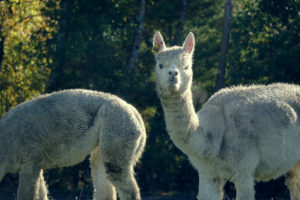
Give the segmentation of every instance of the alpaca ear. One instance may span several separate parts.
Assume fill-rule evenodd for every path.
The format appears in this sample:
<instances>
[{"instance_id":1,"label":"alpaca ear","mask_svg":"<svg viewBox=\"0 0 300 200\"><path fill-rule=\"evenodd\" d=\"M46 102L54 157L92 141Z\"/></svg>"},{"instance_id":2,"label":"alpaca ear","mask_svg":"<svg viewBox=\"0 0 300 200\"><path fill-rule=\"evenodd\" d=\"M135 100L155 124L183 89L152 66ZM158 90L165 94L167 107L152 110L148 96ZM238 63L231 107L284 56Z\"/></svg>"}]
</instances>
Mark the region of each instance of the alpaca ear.
<instances>
[{"instance_id":1,"label":"alpaca ear","mask_svg":"<svg viewBox=\"0 0 300 200\"><path fill-rule=\"evenodd\" d=\"M189 54L193 54L195 45L195 41L194 36L192 32L190 32L186 38L184 42L183 47L184 51L188 52Z\"/></svg>"},{"instance_id":2,"label":"alpaca ear","mask_svg":"<svg viewBox=\"0 0 300 200\"><path fill-rule=\"evenodd\" d=\"M158 53L165 49L166 48L165 45L162 35L161 36L160 32L156 32L153 39L153 52L157 54Z\"/></svg>"}]
</instances>

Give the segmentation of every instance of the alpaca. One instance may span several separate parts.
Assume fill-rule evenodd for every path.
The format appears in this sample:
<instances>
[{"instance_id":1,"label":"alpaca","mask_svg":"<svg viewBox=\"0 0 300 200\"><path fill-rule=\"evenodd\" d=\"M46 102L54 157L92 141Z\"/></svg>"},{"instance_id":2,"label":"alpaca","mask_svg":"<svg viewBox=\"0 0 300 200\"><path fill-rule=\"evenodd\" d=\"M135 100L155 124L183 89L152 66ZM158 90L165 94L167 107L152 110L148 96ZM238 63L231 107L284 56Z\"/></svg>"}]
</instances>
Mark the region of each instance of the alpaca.
<instances>
[{"instance_id":1,"label":"alpaca","mask_svg":"<svg viewBox=\"0 0 300 200\"><path fill-rule=\"evenodd\" d=\"M94 200L116 200L116 191L121 200L141 200L139 188L134 177L134 166L141 156L145 144L146 136L144 123L138 111L132 106L116 96L107 93L78 89L73 90L65 90L40 96L34 99L21 104L10 110L0 121L0 182L6 173L19 173L19 184L17 194L17 200L47 200L48 191L43 176L43 170L74 165L81 162L90 154L90 162L94 191Z\"/></svg>"},{"instance_id":2,"label":"alpaca","mask_svg":"<svg viewBox=\"0 0 300 200\"><path fill-rule=\"evenodd\" d=\"M193 72L192 71L192 59L194 51L195 41L193 34L189 34L185 40L182 47L177 46L166 48L162 35L158 32L154 35L153 46L156 62L155 72L156 76L156 91L160 99L164 113L167 131L175 145L185 153L199 174L199 181L198 200L215 200L223 198L222 189L227 180L235 184L237 196L236 200L254 200L255 196L254 185L256 181L266 181L277 178L282 175L286 175L286 182L292 200L300 200L299 184L300 174L300 87L296 85L278 83L269 85L238 86L224 89L214 94L203 106L200 111L196 113L193 106L191 89Z\"/></svg>"}]
</instances>

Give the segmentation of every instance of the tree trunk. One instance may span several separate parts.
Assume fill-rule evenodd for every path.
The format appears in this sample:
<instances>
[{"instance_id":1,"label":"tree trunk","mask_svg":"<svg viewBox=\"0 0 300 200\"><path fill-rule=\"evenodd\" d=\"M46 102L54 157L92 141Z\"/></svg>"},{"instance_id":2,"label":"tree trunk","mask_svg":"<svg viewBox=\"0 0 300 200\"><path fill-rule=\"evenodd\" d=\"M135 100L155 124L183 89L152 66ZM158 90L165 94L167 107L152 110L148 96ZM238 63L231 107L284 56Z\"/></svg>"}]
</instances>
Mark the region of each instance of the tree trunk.
<instances>
[{"instance_id":1,"label":"tree trunk","mask_svg":"<svg viewBox=\"0 0 300 200\"><path fill-rule=\"evenodd\" d=\"M4 46L5 38L6 37L2 36L0 38L0 71L2 67L2 63L4 55Z\"/></svg>"},{"instance_id":2,"label":"tree trunk","mask_svg":"<svg viewBox=\"0 0 300 200\"><path fill-rule=\"evenodd\" d=\"M4 54L4 44L5 40L4 33L3 34L4 30L3 26L5 19L5 14L4 16L0 16L1 17L0 20L1 18L0 24L1 22L0 27L0 71L2 67L2 65ZM1 14L4 14L2 11ZM0 0L1 3L2 0Z\"/></svg>"},{"instance_id":3,"label":"tree trunk","mask_svg":"<svg viewBox=\"0 0 300 200\"><path fill-rule=\"evenodd\" d=\"M0 72L2 68L2 63L4 55L4 44L5 38L6 37L2 36L0 38ZM4 93L0 92L0 101L1 105L0 106L1 108L0 113L0 118L4 113L3 97L3 94ZM1 26L0 29L1 31ZM2 76L1 78L3 78Z\"/></svg>"},{"instance_id":4,"label":"tree trunk","mask_svg":"<svg viewBox=\"0 0 300 200\"><path fill-rule=\"evenodd\" d=\"M138 26L137 26L133 43L130 55L128 62L127 71L129 77L131 80L134 76L136 71L136 67L138 59L140 44L142 40L143 36L143 28L145 12L145 0L139 0L139 10L137 11L136 18Z\"/></svg>"},{"instance_id":5,"label":"tree trunk","mask_svg":"<svg viewBox=\"0 0 300 200\"><path fill-rule=\"evenodd\" d=\"M182 0L181 3L182 3L181 6L180 14L178 23L177 23L175 36L174 39L174 45L179 45L180 42L183 42L181 41L183 37L184 28L185 18L186 18L187 6L188 0Z\"/></svg>"},{"instance_id":6,"label":"tree trunk","mask_svg":"<svg viewBox=\"0 0 300 200\"><path fill-rule=\"evenodd\" d=\"M67 27L68 22L66 18L68 15L68 10L70 1L68 2L61 3L62 11L60 16L60 20L57 22L61 24L60 26L59 24L59 31L57 34L56 45L56 49L54 55L55 56L57 61L55 62L56 64L53 64L49 66L51 71L49 77L48 81L46 84L46 92L49 93L58 90L60 86L59 85L59 81L58 74L62 71L60 71L63 65L64 67L64 63L65 49L65 41L67 37L67 32L66 28L60 28L63 27Z\"/></svg>"},{"instance_id":7,"label":"tree trunk","mask_svg":"<svg viewBox=\"0 0 300 200\"><path fill-rule=\"evenodd\" d=\"M235 0L225 0L225 9L224 20L222 38L221 47L221 51L219 61L219 67L217 75L217 78L215 87L215 91L217 91L224 87L225 85L226 56L228 49L230 33L230 29L232 21L233 9L233 1Z\"/></svg>"}]
</instances>

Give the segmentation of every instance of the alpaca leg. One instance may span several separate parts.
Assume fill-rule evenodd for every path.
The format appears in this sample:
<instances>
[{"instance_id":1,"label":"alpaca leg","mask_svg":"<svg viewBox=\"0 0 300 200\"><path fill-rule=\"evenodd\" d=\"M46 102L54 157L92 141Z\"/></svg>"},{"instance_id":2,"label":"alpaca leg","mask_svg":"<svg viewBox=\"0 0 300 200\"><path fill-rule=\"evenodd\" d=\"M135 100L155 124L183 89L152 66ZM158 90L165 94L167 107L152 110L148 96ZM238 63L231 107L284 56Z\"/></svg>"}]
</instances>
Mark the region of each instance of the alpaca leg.
<instances>
[{"instance_id":1,"label":"alpaca leg","mask_svg":"<svg viewBox=\"0 0 300 200\"><path fill-rule=\"evenodd\" d=\"M198 200L222 200L223 198L223 190L224 182L223 182L219 180L213 180L209 178L205 177L199 175L199 187L198 196Z\"/></svg>"},{"instance_id":2,"label":"alpaca leg","mask_svg":"<svg viewBox=\"0 0 300 200\"><path fill-rule=\"evenodd\" d=\"M17 199L20 200L38 200L39 186L38 188L39 183L40 169L36 167L37 165L32 163L22 166L22 167L19 173L19 184L17 194Z\"/></svg>"},{"instance_id":3,"label":"alpaca leg","mask_svg":"<svg viewBox=\"0 0 300 200\"><path fill-rule=\"evenodd\" d=\"M236 200L254 200L255 198L254 181L253 176L247 176L243 175L245 176L241 176L235 179L234 182L236 189Z\"/></svg>"},{"instance_id":4,"label":"alpaca leg","mask_svg":"<svg viewBox=\"0 0 300 200\"><path fill-rule=\"evenodd\" d=\"M107 104L107 106L102 106L101 111L102 116L100 125L101 129L99 135L99 145L101 158L104 165L108 180L114 185L121 200L141 200L139 188L135 179L133 169L139 155L141 155L141 151L144 145L145 140L142 136L145 131L143 124L130 113L119 113L122 111L120 105L114 104Z\"/></svg>"},{"instance_id":5,"label":"alpaca leg","mask_svg":"<svg viewBox=\"0 0 300 200\"><path fill-rule=\"evenodd\" d=\"M38 191L37 198L40 200L48 200L48 191L45 180L44 181L43 170L40 170L40 174L38 180Z\"/></svg>"},{"instance_id":6,"label":"alpaca leg","mask_svg":"<svg viewBox=\"0 0 300 200\"><path fill-rule=\"evenodd\" d=\"M106 171L108 175L108 179L110 179L114 186L115 186L121 200L141 200L140 193L136 180L135 180L133 171L132 167L126 167L113 163L110 161L105 164Z\"/></svg>"},{"instance_id":7,"label":"alpaca leg","mask_svg":"<svg viewBox=\"0 0 300 200\"><path fill-rule=\"evenodd\" d=\"M293 200L300 200L300 162L298 162L293 169L289 171L286 177L286 181L285 183L288 188L290 192L290 199Z\"/></svg>"},{"instance_id":8,"label":"alpaca leg","mask_svg":"<svg viewBox=\"0 0 300 200\"><path fill-rule=\"evenodd\" d=\"M105 170L102 162L100 158L99 148L96 148L91 154L90 162L92 179L93 180L94 192L93 198L96 200L116 200L116 193L114 187L106 177Z\"/></svg>"},{"instance_id":9,"label":"alpaca leg","mask_svg":"<svg viewBox=\"0 0 300 200\"><path fill-rule=\"evenodd\" d=\"M107 177L115 187L118 194L121 200L141 200L139 188L134 177L133 165L135 161L133 153L134 154L136 147L127 140L127 145L125 142L121 144L112 144L115 142L111 141L112 142L108 147L104 144L100 147L101 159L102 157Z\"/></svg>"}]
</instances>

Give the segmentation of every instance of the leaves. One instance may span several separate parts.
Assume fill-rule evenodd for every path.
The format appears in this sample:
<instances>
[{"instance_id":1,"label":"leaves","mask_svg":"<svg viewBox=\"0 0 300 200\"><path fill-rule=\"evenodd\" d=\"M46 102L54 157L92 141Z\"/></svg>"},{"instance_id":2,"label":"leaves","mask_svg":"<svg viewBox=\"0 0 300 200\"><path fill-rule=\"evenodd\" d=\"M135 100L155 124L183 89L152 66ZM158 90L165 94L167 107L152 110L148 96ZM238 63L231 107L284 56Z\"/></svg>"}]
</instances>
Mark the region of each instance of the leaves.
<instances>
[{"instance_id":1,"label":"leaves","mask_svg":"<svg viewBox=\"0 0 300 200\"><path fill-rule=\"evenodd\" d=\"M248 83L256 82L260 83L281 82L288 82L299 83L299 60L295 53L297 50L299 53L299 35L294 32L299 30L299 15L279 11L277 3L265 5L270 1L264 1L244 4L242 10L237 11L232 30L232 46L230 52L229 69L227 84ZM299 10L299 4L286 1L281 1L289 4L288 10ZM274 10L281 12L276 14ZM282 17L282 15L286 15L286 17Z\"/></svg>"},{"instance_id":2,"label":"leaves","mask_svg":"<svg viewBox=\"0 0 300 200\"><path fill-rule=\"evenodd\" d=\"M47 54L47 49L45 46L49 38L51 38L56 28L55 26L50 27L48 23L48 19L44 19L41 10L45 5L45 1L41 2L37 1L0 1L1 11L1 18L2 24L1 29L1 33L5 40L3 52L4 52L0 74L0 83L1 87L0 94L1 99L0 106L0 115L2 115L10 108L26 100L43 92L45 88L45 82L47 79L50 71L48 66L51 59Z\"/></svg>"}]
</instances>

